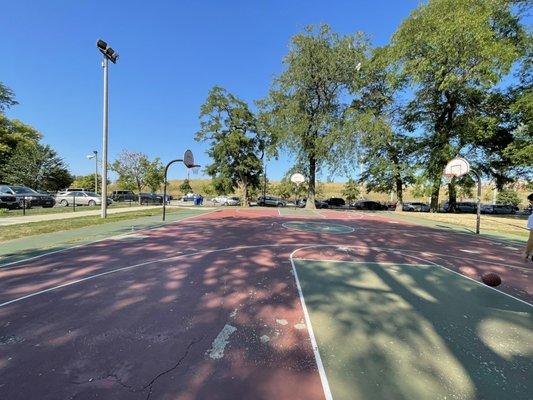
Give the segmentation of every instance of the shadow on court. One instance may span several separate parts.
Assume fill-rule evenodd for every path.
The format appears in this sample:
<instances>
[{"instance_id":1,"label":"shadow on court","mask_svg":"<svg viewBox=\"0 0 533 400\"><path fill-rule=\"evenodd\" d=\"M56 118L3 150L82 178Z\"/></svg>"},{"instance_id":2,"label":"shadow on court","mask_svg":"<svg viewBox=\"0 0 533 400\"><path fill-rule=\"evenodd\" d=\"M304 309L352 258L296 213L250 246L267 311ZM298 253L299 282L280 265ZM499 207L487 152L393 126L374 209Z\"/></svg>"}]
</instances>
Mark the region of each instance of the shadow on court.
<instances>
[{"instance_id":1,"label":"shadow on court","mask_svg":"<svg viewBox=\"0 0 533 400\"><path fill-rule=\"evenodd\" d=\"M529 399L533 397L533 386L527 377L533 366L533 321L530 306L498 293L436 266L382 265L369 263L355 264L343 262L311 261L295 260L296 266L334 399L424 399L447 398L482 399Z\"/></svg>"}]
</instances>

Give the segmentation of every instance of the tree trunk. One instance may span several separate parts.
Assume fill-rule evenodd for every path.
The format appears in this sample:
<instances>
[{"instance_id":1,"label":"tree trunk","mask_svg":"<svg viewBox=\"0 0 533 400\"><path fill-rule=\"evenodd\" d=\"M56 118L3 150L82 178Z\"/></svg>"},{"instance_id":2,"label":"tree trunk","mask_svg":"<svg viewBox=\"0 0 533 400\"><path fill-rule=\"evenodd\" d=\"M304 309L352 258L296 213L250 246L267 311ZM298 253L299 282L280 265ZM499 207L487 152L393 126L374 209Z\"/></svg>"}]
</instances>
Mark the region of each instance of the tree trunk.
<instances>
[{"instance_id":1,"label":"tree trunk","mask_svg":"<svg viewBox=\"0 0 533 400\"><path fill-rule=\"evenodd\" d=\"M248 190L248 184L247 179L243 179L242 181L243 189L242 191L243 195L243 200L242 207L249 207Z\"/></svg>"},{"instance_id":2,"label":"tree trunk","mask_svg":"<svg viewBox=\"0 0 533 400\"><path fill-rule=\"evenodd\" d=\"M141 192L141 186L139 181L137 179L136 184L137 182L138 193L138 197L139 205L142 205Z\"/></svg>"},{"instance_id":3,"label":"tree trunk","mask_svg":"<svg viewBox=\"0 0 533 400\"><path fill-rule=\"evenodd\" d=\"M397 200L395 212L403 212L403 182L401 178L397 178L396 181L396 192Z\"/></svg>"},{"instance_id":4,"label":"tree trunk","mask_svg":"<svg viewBox=\"0 0 533 400\"><path fill-rule=\"evenodd\" d=\"M456 208L457 197L457 193L455 181L455 176L448 184L448 212L455 212Z\"/></svg>"},{"instance_id":5,"label":"tree trunk","mask_svg":"<svg viewBox=\"0 0 533 400\"><path fill-rule=\"evenodd\" d=\"M315 203L316 183L316 158L313 156L309 156L309 181L308 194L305 209L316 209Z\"/></svg>"},{"instance_id":6,"label":"tree trunk","mask_svg":"<svg viewBox=\"0 0 533 400\"><path fill-rule=\"evenodd\" d=\"M439 194L440 190L441 180L440 175L439 177L434 179L431 191L431 202L430 204L431 212L437 212L439 207L438 201L439 199Z\"/></svg>"}]
</instances>

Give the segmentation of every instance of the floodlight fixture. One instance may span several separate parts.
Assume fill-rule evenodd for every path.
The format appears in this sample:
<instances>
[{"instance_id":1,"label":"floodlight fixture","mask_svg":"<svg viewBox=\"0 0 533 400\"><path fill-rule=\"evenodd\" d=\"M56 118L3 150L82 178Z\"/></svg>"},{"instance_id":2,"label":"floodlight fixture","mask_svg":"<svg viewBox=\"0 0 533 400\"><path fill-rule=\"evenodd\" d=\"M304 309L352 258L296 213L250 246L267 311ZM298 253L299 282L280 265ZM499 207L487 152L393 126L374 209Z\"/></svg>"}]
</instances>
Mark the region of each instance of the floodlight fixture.
<instances>
[{"instance_id":1,"label":"floodlight fixture","mask_svg":"<svg viewBox=\"0 0 533 400\"><path fill-rule=\"evenodd\" d=\"M97 47L104 56L107 59L114 63L118 60L119 56L117 52L107 44L108 43L100 39L96 42Z\"/></svg>"}]
</instances>

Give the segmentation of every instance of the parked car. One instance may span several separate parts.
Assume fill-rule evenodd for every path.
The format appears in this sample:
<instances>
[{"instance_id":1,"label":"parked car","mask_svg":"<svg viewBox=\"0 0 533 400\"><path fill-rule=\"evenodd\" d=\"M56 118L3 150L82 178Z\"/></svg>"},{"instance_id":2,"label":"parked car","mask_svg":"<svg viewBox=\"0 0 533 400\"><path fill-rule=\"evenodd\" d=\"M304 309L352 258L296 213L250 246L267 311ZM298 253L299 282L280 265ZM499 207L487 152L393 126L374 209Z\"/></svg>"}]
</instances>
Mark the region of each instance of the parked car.
<instances>
[{"instance_id":1,"label":"parked car","mask_svg":"<svg viewBox=\"0 0 533 400\"><path fill-rule=\"evenodd\" d=\"M395 203L390 203L386 204L387 210L390 211L395 211L397 206L397 203L393 202Z\"/></svg>"},{"instance_id":2,"label":"parked car","mask_svg":"<svg viewBox=\"0 0 533 400\"><path fill-rule=\"evenodd\" d=\"M315 207L318 209L324 209L329 208L329 206L327 202L325 201L315 199ZM297 207L303 208L306 206L307 200L306 198L302 199L301 199L296 202Z\"/></svg>"},{"instance_id":3,"label":"parked car","mask_svg":"<svg viewBox=\"0 0 533 400\"><path fill-rule=\"evenodd\" d=\"M367 200L360 200L350 204L350 208L354 208L357 210L388 210L388 207L378 202Z\"/></svg>"},{"instance_id":4,"label":"parked car","mask_svg":"<svg viewBox=\"0 0 533 400\"><path fill-rule=\"evenodd\" d=\"M286 201L278 197L268 196L262 196L258 198L257 203L260 206L267 206L284 207L288 204L287 203Z\"/></svg>"},{"instance_id":5,"label":"parked car","mask_svg":"<svg viewBox=\"0 0 533 400\"><path fill-rule=\"evenodd\" d=\"M240 199L239 197L231 196L219 196L212 199L213 203L222 205L227 206L236 206L240 205Z\"/></svg>"},{"instance_id":6,"label":"parked car","mask_svg":"<svg viewBox=\"0 0 533 400\"><path fill-rule=\"evenodd\" d=\"M481 206L481 213L486 214L516 214L516 210L514 206L512 205L505 205L497 204L493 205L485 204Z\"/></svg>"},{"instance_id":7,"label":"parked car","mask_svg":"<svg viewBox=\"0 0 533 400\"><path fill-rule=\"evenodd\" d=\"M344 199L340 198L329 198L329 199L325 201L328 205L330 207L340 207L345 206L346 203Z\"/></svg>"},{"instance_id":8,"label":"parked car","mask_svg":"<svg viewBox=\"0 0 533 400\"><path fill-rule=\"evenodd\" d=\"M86 205L91 206L101 205L101 196L93 192L79 191L70 191L68 192L61 192L56 195L56 202L65 207L73 205L80 206ZM107 203L108 205L112 203L112 199L108 198Z\"/></svg>"},{"instance_id":9,"label":"parked car","mask_svg":"<svg viewBox=\"0 0 533 400\"><path fill-rule=\"evenodd\" d=\"M80 188L69 188L58 191L61 193L68 192L75 192L73 191L79 192L77 191L84 192L90 192L91 190L92 189Z\"/></svg>"},{"instance_id":10,"label":"parked car","mask_svg":"<svg viewBox=\"0 0 533 400\"><path fill-rule=\"evenodd\" d=\"M2 208L13 209L18 207L17 199L15 195L6 193L0 193L0 208Z\"/></svg>"},{"instance_id":11,"label":"parked car","mask_svg":"<svg viewBox=\"0 0 533 400\"><path fill-rule=\"evenodd\" d=\"M456 212L467 213L476 213L477 211L477 204L474 202L456 202L455 206L455 210ZM446 212L450 212L450 206L448 202L445 202L443 206L443 210Z\"/></svg>"},{"instance_id":12,"label":"parked car","mask_svg":"<svg viewBox=\"0 0 533 400\"><path fill-rule=\"evenodd\" d=\"M200 195L193 193L187 193L187 194L181 197L181 200L185 202L189 201L193 201Z\"/></svg>"},{"instance_id":13,"label":"parked car","mask_svg":"<svg viewBox=\"0 0 533 400\"><path fill-rule=\"evenodd\" d=\"M141 205L146 204L163 204L163 196L158 195L153 193L147 193L141 192L139 196L139 200Z\"/></svg>"},{"instance_id":14,"label":"parked car","mask_svg":"<svg viewBox=\"0 0 533 400\"><path fill-rule=\"evenodd\" d=\"M404 203L402 209L403 211L414 212L429 212L431 207L427 204L419 202L410 202L408 203Z\"/></svg>"},{"instance_id":15,"label":"parked car","mask_svg":"<svg viewBox=\"0 0 533 400\"><path fill-rule=\"evenodd\" d=\"M44 208L50 208L55 205L55 201L53 197L47 194L42 194L30 188L24 186L16 185L0 185L0 194L7 194L14 195L16 198L17 205L20 209L24 207L29 208L36 206L41 206Z\"/></svg>"},{"instance_id":16,"label":"parked car","mask_svg":"<svg viewBox=\"0 0 533 400\"><path fill-rule=\"evenodd\" d=\"M132 191L128 190L117 190L112 192L111 196L110 196L112 200L116 202L131 201L139 201L139 196Z\"/></svg>"}]
</instances>

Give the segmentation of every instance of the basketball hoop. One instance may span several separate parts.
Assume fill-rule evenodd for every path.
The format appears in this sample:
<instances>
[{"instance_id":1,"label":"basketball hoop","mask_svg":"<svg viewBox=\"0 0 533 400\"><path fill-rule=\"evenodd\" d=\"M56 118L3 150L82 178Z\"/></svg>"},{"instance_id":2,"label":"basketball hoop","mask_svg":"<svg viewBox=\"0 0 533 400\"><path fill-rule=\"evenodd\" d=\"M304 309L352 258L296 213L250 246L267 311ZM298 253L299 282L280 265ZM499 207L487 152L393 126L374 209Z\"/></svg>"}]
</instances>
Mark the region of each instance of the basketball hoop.
<instances>
[{"instance_id":1,"label":"basketball hoop","mask_svg":"<svg viewBox=\"0 0 533 400\"><path fill-rule=\"evenodd\" d=\"M305 178L302 174L298 173L296 173L292 175L290 179L291 181L292 182L299 186L301 184L304 182L305 182Z\"/></svg>"},{"instance_id":2,"label":"basketball hoop","mask_svg":"<svg viewBox=\"0 0 533 400\"><path fill-rule=\"evenodd\" d=\"M460 177L465 175L470 172L470 166L469 162L465 159L461 157L457 157L449 161L444 170L443 176L450 179L454 177Z\"/></svg>"},{"instance_id":3,"label":"basketball hoop","mask_svg":"<svg viewBox=\"0 0 533 400\"><path fill-rule=\"evenodd\" d=\"M196 165L190 168L192 172L192 174L196 176L197 175L198 175L200 168L200 166L198 165Z\"/></svg>"}]
</instances>

